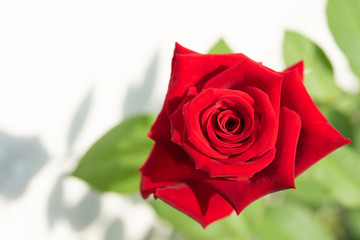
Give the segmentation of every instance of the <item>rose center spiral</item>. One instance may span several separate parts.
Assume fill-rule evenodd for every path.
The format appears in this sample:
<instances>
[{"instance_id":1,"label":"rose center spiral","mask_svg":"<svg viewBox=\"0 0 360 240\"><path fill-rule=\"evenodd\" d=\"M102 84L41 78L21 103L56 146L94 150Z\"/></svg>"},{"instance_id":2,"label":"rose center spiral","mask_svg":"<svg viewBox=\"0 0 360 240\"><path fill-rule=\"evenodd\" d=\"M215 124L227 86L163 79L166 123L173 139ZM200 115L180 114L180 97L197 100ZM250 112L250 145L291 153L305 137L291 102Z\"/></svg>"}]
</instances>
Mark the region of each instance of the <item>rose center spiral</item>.
<instances>
[{"instance_id":1,"label":"rose center spiral","mask_svg":"<svg viewBox=\"0 0 360 240\"><path fill-rule=\"evenodd\" d=\"M231 131L235 129L239 123L239 120L234 118L230 118L226 121L225 126L225 128L229 131Z\"/></svg>"},{"instance_id":2,"label":"rose center spiral","mask_svg":"<svg viewBox=\"0 0 360 240\"><path fill-rule=\"evenodd\" d=\"M236 115L235 115L233 111L225 110L218 115L218 126L221 131L225 133L233 133L238 132L242 130L243 126L241 119Z\"/></svg>"}]
</instances>

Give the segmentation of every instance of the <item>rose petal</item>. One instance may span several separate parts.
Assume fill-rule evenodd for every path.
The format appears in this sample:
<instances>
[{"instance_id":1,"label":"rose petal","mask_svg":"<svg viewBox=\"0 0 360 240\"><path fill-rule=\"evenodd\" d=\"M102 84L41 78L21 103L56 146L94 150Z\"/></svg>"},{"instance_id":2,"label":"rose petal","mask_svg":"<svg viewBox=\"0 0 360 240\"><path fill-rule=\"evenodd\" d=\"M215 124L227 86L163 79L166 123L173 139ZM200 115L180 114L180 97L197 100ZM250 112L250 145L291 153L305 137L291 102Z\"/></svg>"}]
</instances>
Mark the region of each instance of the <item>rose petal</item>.
<instances>
[{"instance_id":1,"label":"rose petal","mask_svg":"<svg viewBox=\"0 0 360 240\"><path fill-rule=\"evenodd\" d=\"M238 102L245 102L241 105L249 105L248 108L251 108L251 106L248 102L252 103L253 99L247 94L240 91L229 90L223 89L208 89L203 91L191 101L190 101L184 105L182 113L184 118L184 122L187 136L183 140L184 142L187 141L193 146L201 152L206 155L212 158L221 159L227 159L228 155L220 152L213 148L210 141L202 131L202 126L200 125L202 113L206 112L206 108L211 107L217 104L217 100L223 96L227 96L227 98L236 100Z\"/></svg>"},{"instance_id":2,"label":"rose petal","mask_svg":"<svg viewBox=\"0 0 360 240\"><path fill-rule=\"evenodd\" d=\"M168 103L169 99L171 99L171 95L170 97L168 93L164 101L164 105L156 120L153 125L149 134L148 134L153 140L162 142L166 141L171 138L170 133L170 123L168 119L168 115L165 107ZM173 70L175 66L176 59L176 55L179 54L185 55L188 54L198 54L196 52L186 48L177 43L175 43L174 55L172 61L172 73L171 73L173 76ZM169 86L173 85L172 84L173 79L171 76L170 79Z\"/></svg>"},{"instance_id":3,"label":"rose petal","mask_svg":"<svg viewBox=\"0 0 360 240\"><path fill-rule=\"evenodd\" d=\"M185 47L181 45L177 42L175 44L174 56L176 54L200 54L196 52Z\"/></svg>"},{"instance_id":4,"label":"rose petal","mask_svg":"<svg viewBox=\"0 0 360 240\"><path fill-rule=\"evenodd\" d=\"M322 158L336 149L350 142L350 139L345 139L327 120L320 111L309 95L304 86L302 81L301 74L297 71L302 68L300 63L300 68L295 68L295 70L285 70L283 73L284 76L281 99L281 105L285 106L295 111L301 117L302 127L299 139L298 148L296 158L296 165L295 172L296 176L300 174Z\"/></svg>"},{"instance_id":5,"label":"rose petal","mask_svg":"<svg viewBox=\"0 0 360 240\"><path fill-rule=\"evenodd\" d=\"M198 54L178 54L174 56L175 60L173 60L174 64L172 75L172 79L169 85L168 94L168 103L166 106L168 112L171 113L176 109L180 100L186 92L188 88L196 86L200 89L203 84L210 79L219 74L226 69L231 66L242 60L245 56L242 54L204 54L206 55Z\"/></svg>"},{"instance_id":6,"label":"rose petal","mask_svg":"<svg viewBox=\"0 0 360 240\"><path fill-rule=\"evenodd\" d=\"M167 143L171 137L171 135L170 131L171 127L170 123L169 118L164 110L162 110L159 114L157 118L151 128L149 134L148 132L148 137L149 137L155 141L158 142L163 143Z\"/></svg>"},{"instance_id":7,"label":"rose petal","mask_svg":"<svg viewBox=\"0 0 360 240\"><path fill-rule=\"evenodd\" d=\"M183 181L189 178L193 179L200 178L204 176L206 177L206 174L200 171L195 170L193 165L191 161L185 152L180 149L176 144L168 145L166 149L160 143L155 143L149 157L143 166L139 169L142 174L142 177L140 186L140 190L143 197L146 198L151 194L155 192L156 189L173 185ZM173 154L171 156L167 150L167 149Z\"/></svg>"},{"instance_id":8,"label":"rose petal","mask_svg":"<svg viewBox=\"0 0 360 240\"><path fill-rule=\"evenodd\" d=\"M301 126L301 122L299 116L294 112L282 106L280 113L280 123L275 160L266 168L256 174L252 178L246 179L241 179L232 181L225 179L208 178L203 180L206 183L226 199L234 208L238 214L248 205L257 199L269 193L289 188L294 188L294 173L296 148Z\"/></svg>"},{"instance_id":9,"label":"rose petal","mask_svg":"<svg viewBox=\"0 0 360 240\"><path fill-rule=\"evenodd\" d=\"M292 71L297 70L299 74L301 79L302 79L303 82L304 80L304 61L302 60L293 65L287 68L284 72L287 71L291 72Z\"/></svg>"},{"instance_id":10,"label":"rose petal","mask_svg":"<svg viewBox=\"0 0 360 240\"><path fill-rule=\"evenodd\" d=\"M274 146L276 141L276 134L275 130L277 127L277 123L276 116L273 109L268 95L259 89L254 87L247 86L243 88L255 101L255 112L261 115L261 119L256 136L255 137L254 142L247 150L236 156L237 161L241 161L248 160L256 156L261 155L266 152Z\"/></svg>"},{"instance_id":11,"label":"rose petal","mask_svg":"<svg viewBox=\"0 0 360 240\"><path fill-rule=\"evenodd\" d=\"M200 169L208 173L212 177L223 177L227 178L240 177L248 178L253 176L257 172L263 169L269 165L273 160L275 156L275 148L269 151L263 155L255 158L249 161L237 161L236 156L231 159L231 164L225 162L225 160L214 159L207 156L202 153L186 143L184 143L184 148L191 157L194 162L196 169Z\"/></svg>"},{"instance_id":12,"label":"rose petal","mask_svg":"<svg viewBox=\"0 0 360 240\"><path fill-rule=\"evenodd\" d=\"M283 76L281 74L269 69L245 56L244 55L243 59L226 70L214 77L205 84L203 88L205 89L210 88L218 88L229 89L242 90L242 87L246 86L250 86L255 87L260 89L268 95L271 102L273 106L275 114L278 117L280 102L280 96L282 80Z\"/></svg>"},{"instance_id":13,"label":"rose petal","mask_svg":"<svg viewBox=\"0 0 360 240\"><path fill-rule=\"evenodd\" d=\"M209 118L206 124L206 135L208 140L212 145L215 149L224 154L228 155L235 154L239 154L243 152L248 149L253 142L253 136L249 137L254 127L254 111L251 105L247 101L243 101L243 99L230 96L229 95L226 101L229 101L228 105L229 109L234 109L238 111L244 121L244 126L241 132L232 134L226 133L223 131L216 126L218 121L218 117L223 116L223 113L230 112L234 112L231 110L226 110L219 113L215 112ZM225 102L224 100L220 99L218 103L221 102Z\"/></svg>"},{"instance_id":14,"label":"rose petal","mask_svg":"<svg viewBox=\"0 0 360 240\"><path fill-rule=\"evenodd\" d=\"M196 168L204 170L212 177L237 177L239 176L250 177L270 164L274 157L269 157L270 153L265 154L274 144L274 142L269 142L270 137L274 134L275 122L275 116L269 99L267 95L259 89L247 86L243 88L248 91L251 97L249 95L239 91L223 89L208 89L203 91L191 101L184 105L183 110L183 114L185 122L187 138L185 135L183 142L183 147L195 163ZM228 155L215 150L213 146L203 134L199 119L204 107L223 96L232 97L234 95L241 98L239 94L252 100L255 99L255 106L262 115L262 119L257 136L256 136L253 144L245 151L240 154ZM244 161L252 159L250 161Z\"/></svg>"},{"instance_id":15,"label":"rose petal","mask_svg":"<svg viewBox=\"0 0 360 240\"><path fill-rule=\"evenodd\" d=\"M169 84L169 86L172 85L173 78L172 76L174 71L173 71L176 64L176 55L179 54L184 54L182 55L191 54L200 54L194 51L184 47L178 43L176 41L173 55L171 67L171 76Z\"/></svg>"},{"instance_id":16,"label":"rose petal","mask_svg":"<svg viewBox=\"0 0 360 240\"><path fill-rule=\"evenodd\" d=\"M183 142L183 147L185 145L194 147L200 151L204 155L217 159L227 159L228 155L220 153L214 149L209 141L205 137L202 131L202 129L199 123L200 113L196 114L197 110L196 112L190 111L190 101L184 105L182 113L184 117L185 123L185 128ZM193 160L196 161L196 158L193 157Z\"/></svg>"},{"instance_id":17,"label":"rose petal","mask_svg":"<svg viewBox=\"0 0 360 240\"><path fill-rule=\"evenodd\" d=\"M225 112L225 114L229 113L228 111L234 112L236 114L243 120L241 132L230 132L233 134L226 133L226 130L222 130L217 128L213 124L213 128L216 134L227 142L230 143L238 143L249 137L249 135L253 132L254 124L254 111L253 106L255 101L251 98L252 101L247 100L245 101L241 98L229 95L218 99L217 105L218 103L222 109L229 109L229 110L221 112L219 115L220 118ZM220 119L212 119L217 121Z\"/></svg>"},{"instance_id":18,"label":"rose petal","mask_svg":"<svg viewBox=\"0 0 360 240\"><path fill-rule=\"evenodd\" d=\"M195 86L201 81L205 81L218 74L227 68L233 65L242 59L245 55L241 54L207 54L205 55L197 53L184 47L177 43L175 45L174 55L172 61L172 71L169 83L168 91L164 101L163 107L149 134L154 140L159 139L170 139L170 121L167 119L177 108L188 88Z\"/></svg>"},{"instance_id":19,"label":"rose petal","mask_svg":"<svg viewBox=\"0 0 360 240\"><path fill-rule=\"evenodd\" d=\"M174 207L183 212L197 221L205 228L206 226L215 221L230 215L234 210L228 202L212 189L206 185L202 183L193 181L190 181L186 183L180 183L176 185L156 190L155 196L161 199L170 205Z\"/></svg>"},{"instance_id":20,"label":"rose petal","mask_svg":"<svg viewBox=\"0 0 360 240\"><path fill-rule=\"evenodd\" d=\"M195 97L198 93L196 88L192 87L193 88L189 88L181 103L179 105L178 109L173 113L169 116L171 127L171 141L175 142L176 143L180 146L182 146L183 137L185 129L183 116L183 105Z\"/></svg>"},{"instance_id":21,"label":"rose petal","mask_svg":"<svg viewBox=\"0 0 360 240\"><path fill-rule=\"evenodd\" d=\"M230 89L243 90L243 87L247 86L251 86L257 88L261 90L268 95L274 111L276 120L276 123L274 127L274 132L275 134L271 137L270 141L275 143L276 139L278 126L278 121L280 102L281 86L283 77L281 73L278 73L265 67L261 64L256 62L245 56L242 61L239 62L211 79L204 85L203 89L210 88L219 88Z\"/></svg>"},{"instance_id":22,"label":"rose petal","mask_svg":"<svg viewBox=\"0 0 360 240\"><path fill-rule=\"evenodd\" d=\"M212 144L214 148L221 152L225 154L234 154L234 152L240 153L246 150L250 147L254 140L254 139L253 135L249 136L249 134L245 135L245 139L243 134L226 136L225 134L221 133L215 129L214 131L214 127L215 121L214 119L209 119L208 123L206 125L206 130L208 137ZM211 117L214 118L214 116Z\"/></svg>"},{"instance_id":23,"label":"rose petal","mask_svg":"<svg viewBox=\"0 0 360 240\"><path fill-rule=\"evenodd\" d=\"M235 114L237 114L235 111L231 110L225 110L218 116L217 123L221 131L227 134L231 134L237 131L241 131L243 127L242 119L238 116Z\"/></svg>"}]
</instances>

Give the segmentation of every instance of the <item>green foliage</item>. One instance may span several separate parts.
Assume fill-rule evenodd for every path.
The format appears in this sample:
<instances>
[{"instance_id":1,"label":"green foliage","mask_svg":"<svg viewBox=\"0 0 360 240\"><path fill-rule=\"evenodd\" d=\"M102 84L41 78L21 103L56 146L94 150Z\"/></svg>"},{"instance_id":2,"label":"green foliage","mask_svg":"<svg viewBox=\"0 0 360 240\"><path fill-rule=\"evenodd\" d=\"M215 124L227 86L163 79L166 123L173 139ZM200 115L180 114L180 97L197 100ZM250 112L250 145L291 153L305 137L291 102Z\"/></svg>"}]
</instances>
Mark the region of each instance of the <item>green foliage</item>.
<instances>
[{"instance_id":1,"label":"green foliage","mask_svg":"<svg viewBox=\"0 0 360 240\"><path fill-rule=\"evenodd\" d=\"M332 100L339 94L340 90L336 86L334 81L332 65L322 49L309 39L293 31L286 31L283 46L283 53L285 64L288 66L292 65L301 60L305 60L305 85L308 91L315 101L328 104Z\"/></svg>"},{"instance_id":2,"label":"green foliage","mask_svg":"<svg viewBox=\"0 0 360 240\"><path fill-rule=\"evenodd\" d=\"M140 175L138 169L148 156L153 143L146 135L155 119L151 116L144 115L138 116L125 120L108 132L95 143L81 159L77 167L72 175L85 181L93 187L101 191L111 191L121 193L131 193L139 191L139 183Z\"/></svg>"},{"instance_id":3,"label":"green foliage","mask_svg":"<svg viewBox=\"0 0 360 240\"><path fill-rule=\"evenodd\" d=\"M346 214L346 218L345 220L347 228L346 230L347 230L350 236L349 240L350 239L360 239L360 230L359 226L360 220L360 209L358 209L356 210L347 212Z\"/></svg>"},{"instance_id":4,"label":"green foliage","mask_svg":"<svg viewBox=\"0 0 360 240\"><path fill-rule=\"evenodd\" d=\"M288 201L284 204L268 208L267 214L264 222L262 226L259 230L259 239L264 240L306 240L310 239L325 240L333 240L335 239L332 235L321 222L316 219L313 212L304 205L301 205L297 203L292 203Z\"/></svg>"},{"instance_id":5,"label":"green foliage","mask_svg":"<svg viewBox=\"0 0 360 240\"><path fill-rule=\"evenodd\" d=\"M327 7L327 14L328 24L334 38L336 42L347 58L351 68L356 75L360 78L360 14L360 0L329 0Z\"/></svg>"},{"instance_id":6,"label":"green foliage","mask_svg":"<svg viewBox=\"0 0 360 240\"><path fill-rule=\"evenodd\" d=\"M316 170L316 175L314 176L314 180L319 182L322 186L328 190L329 195L332 199L340 204L345 208L360 208L360 177L359 173L360 167L359 154L350 147L348 146L344 146L333 153L318 163Z\"/></svg>"},{"instance_id":7,"label":"green foliage","mask_svg":"<svg viewBox=\"0 0 360 240\"><path fill-rule=\"evenodd\" d=\"M359 173L360 167L359 155L351 146L344 146L326 157L313 166L300 176L296 181L297 190L288 193L289 198L303 203L311 207L317 208L324 204L337 204L344 208L360 208L360 177Z\"/></svg>"},{"instance_id":8,"label":"green foliage","mask_svg":"<svg viewBox=\"0 0 360 240\"><path fill-rule=\"evenodd\" d=\"M207 52L210 54L221 54L232 53L232 51L225 41L221 38L222 39L219 39L217 43Z\"/></svg>"},{"instance_id":9,"label":"green foliage","mask_svg":"<svg viewBox=\"0 0 360 240\"><path fill-rule=\"evenodd\" d=\"M317 181L314 181L317 171L319 167L318 164L316 164L306 171L299 177L295 180L296 190L290 191L287 192L287 197L291 200L299 201L313 209L315 209L322 205L322 204L332 202L332 199L329 198L329 192L327 188L323 187L323 185Z\"/></svg>"},{"instance_id":10,"label":"green foliage","mask_svg":"<svg viewBox=\"0 0 360 240\"><path fill-rule=\"evenodd\" d=\"M335 109L330 109L328 114L327 117L327 118L338 131L342 133L344 137L349 138L351 138L353 133L353 127L350 118L345 114Z\"/></svg>"}]
</instances>

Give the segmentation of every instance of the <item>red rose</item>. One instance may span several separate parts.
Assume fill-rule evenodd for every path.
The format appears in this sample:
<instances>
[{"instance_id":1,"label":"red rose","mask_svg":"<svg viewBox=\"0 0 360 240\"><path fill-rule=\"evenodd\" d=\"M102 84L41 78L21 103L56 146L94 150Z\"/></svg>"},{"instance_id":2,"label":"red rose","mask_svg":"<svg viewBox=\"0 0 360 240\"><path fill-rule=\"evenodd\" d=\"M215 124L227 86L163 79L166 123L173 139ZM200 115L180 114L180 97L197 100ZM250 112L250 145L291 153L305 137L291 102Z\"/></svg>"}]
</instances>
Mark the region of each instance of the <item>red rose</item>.
<instances>
[{"instance_id":1,"label":"red rose","mask_svg":"<svg viewBox=\"0 0 360 240\"><path fill-rule=\"evenodd\" d=\"M345 138L326 120L308 94L303 84L303 61L281 72L276 72L250 59L242 54L199 54L176 44L172 65L172 72L166 98L162 109L149 134L155 143L150 156L140 170L142 174L141 187L141 194L145 198L152 194L198 221L205 227L212 222L229 215L234 210L239 214L246 206L260 197L273 192L294 187L294 178L323 157L338 148L351 141Z\"/></svg>"}]
</instances>

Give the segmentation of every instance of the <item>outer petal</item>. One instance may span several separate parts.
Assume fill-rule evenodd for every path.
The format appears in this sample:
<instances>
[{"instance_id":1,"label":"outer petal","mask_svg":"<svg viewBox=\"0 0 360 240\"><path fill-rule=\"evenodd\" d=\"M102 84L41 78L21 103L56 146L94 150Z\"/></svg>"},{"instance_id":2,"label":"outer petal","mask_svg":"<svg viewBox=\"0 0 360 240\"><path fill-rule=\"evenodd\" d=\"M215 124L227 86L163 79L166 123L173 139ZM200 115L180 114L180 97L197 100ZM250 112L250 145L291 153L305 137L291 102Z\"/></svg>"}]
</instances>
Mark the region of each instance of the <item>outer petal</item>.
<instances>
[{"instance_id":1,"label":"outer petal","mask_svg":"<svg viewBox=\"0 0 360 240\"><path fill-rule=\"evenodd\" d=\"M190 160L186 154L175 144L168 145L167 148L171 151L172 155L159 143L155 143L153 147L152 151L149 157L145 163L140 169L141 174L142 176L140 186L140 190L143 197L146 198L151 194L155 192L157 188L161 188L170 186L184 181L189 178L194 179L200 178L204 176L207 177L204 172L195 170Z\"/></svg>"},{"instance_id":2,"label":"outer petal","mask_svg":"<svg viewBox=\"0 0 360 240\"><path fill-rule=\"evenodd\" d=\"M190 181L186 183L181 183L176 185L164 188L158 189L155 194L155 196L161 199L170 205L174 207L188 215L197 221L205 228L209 224L215 221L225 217L231 214L234 210L230 204L223 198L211 188L201 182Z\"/></svg>"},{"instance_id":3,"label":"outer petal","mask_svg":"<svg viewBox=\"0 0 360 240\"><path fill-rule=\"evenodd\" d=\"M294 173L296 148L301 126L301 122L299 116L294 112L286 108L282 107L280 117L280 123L275 160L266 168L262 171L254 175L252 178L235 181L231 181L224 179L210 179L202 180L206 183L226 199L234 208L238 214L248 205L257 199L269 193L289 188L294 188Z\"/></svg>"},{"instance_id":4,"label":"outer petal","mask_svg":"<svg viewBox=\"0 0 360 240\"><path fill-rule=\"evenodd\" d=\"M295 172L296 176L300 174L322 158L336 149L350 142L350 139L345 139L327 120L322 114L311 98L303 85L301 76L296 67L293 71L289 70L283 72L284 76L281 98L281 105L290 108L300 115L302 123L302 127L299 140L296 158L296 165Z\"/></svg>"},{"instance_id":5,"label":"outer petal","mask_svg":"<svg viewBox=\"0 0 360 240\"><path fill-rule=\"evenodd\" d=\"M183 136L185 125L183 118L182 112L183 110L183 105L193 98L198 94L197 89L194 87L190 87L192 88L189 88L186 94L183 98L178 107L169 117L171 126L171 141L175 142L176 143L180 146L182 146Z\"/></svg>"},{"instance_id":6,"label":"outer petal","mask_svg":"<svg viewBox=\"0 0 360 240\"><path fill-rule=\"evenodd\" d=\"M292 71L297 70L302 80L304 80L304 61L302 60L297 63L287 68L284 72L286 71L290 71L288 72Z\"/></svg>"},{"instance_id":7,"label":"outer petal","mask_svg":"<svg viewBox=\"0 0 360 240\"><path fill-rule=\"evenodd\" d=\"M169 139L171 138L170 131L170 127L169 116L166 111L166 107L171 96L167 93L166 97L164 101L163 107L152 127L150 131L149 135L153 140L161 142L165 142ZM175 43L174 56L173 54L172 63L172 71L169 83L168 91L169 93L169 90L173 83L173 74L176 61L176 58L177 54L185 55L187 54L200 55L200 54L193 51L184 47L177 43Z\"/></svg>"},{"instance_id":8,"label":"outer petal","mask_svg":"<svg viewBox=\"0 0 360 240\"><path fill-rule=\"evenodd\" d=\"M167 107L167 112L172 113L177 107L179 102L187 90L188 88L196 86L201 89L203 84L210 79L219 74L226 69L242 60L245 56L242 54L178 54L174 56L175 60L173 69L172 78L173 80L169 86L168 95L170 101Z\"/></svg>"},{"instance_id":9,"label":"outer petal","mask_svg":"<svg viewBox=\"0 0 360 240\"><path fill-rule=\"evenodd\" d=\"M151 128L149 134L148 132L148 137L152 138L155 141L165 144L171 139L171 126L169 118L164 109L162 109L154 123Z\"/></svg>"},{"instance_id":10,"label":"outer petal","mask_svg":"<svg viewBox=\"0 0 360 240\"><path fill-rule=\"evenodd\" d=\"M173 71L176 64L176 58L177 54L184 54L182 55L189 54L196 54L200 55L200 54L196 52L184 47L178 43L176 41L175 46L174 52L173 54L171 70L172 70L171 75L170 81L169 84L170 86L172 83L173 77Z\"/></svg>"}]
</instances>

